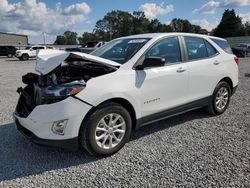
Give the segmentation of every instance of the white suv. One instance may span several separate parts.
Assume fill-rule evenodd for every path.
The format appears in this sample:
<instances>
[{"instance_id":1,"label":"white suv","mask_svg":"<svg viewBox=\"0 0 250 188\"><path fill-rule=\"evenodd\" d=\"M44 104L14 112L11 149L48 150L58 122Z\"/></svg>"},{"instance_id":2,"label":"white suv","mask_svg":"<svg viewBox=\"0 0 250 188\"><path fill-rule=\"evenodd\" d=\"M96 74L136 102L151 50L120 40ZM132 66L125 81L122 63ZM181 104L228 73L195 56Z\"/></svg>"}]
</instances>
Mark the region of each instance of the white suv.
<instances>
[{"instance_id":1,"label":"white suv","mask_svg":"<svg viewBox=\"0 0 250 188\"><path fill-rule=\"evenodd\" d=\"M123 147L130 137L131 131L143 126L162 119L191 110L205 107L211 114L218 115L223 113L227 108L231 97L238 85L238 59L231 52L226 40L209 36L183 33L162 33L158 34L145 34L125 37L113 40L90 54L52 50L43 50L39 52L36 69L40 74L29 73L22 78L27 87L18 89L20 96L14 115L14 119L19 130L29 137L36 143L76 150L80 145L94 155L111 155Z\"/></svg>"},{"instance_id":2,"label":"white suv","mask_svg":"<svg viewBox=\"0 0 250 188\"><path fill-rule=\"evenodd\" d=\"M37 50L46 49L46 46L30 46L32 47L27 47L23 50L17 50L15 56L21 60L25 61L29 59L29 58L33 58L36 57Z\"/></svg>"}]
</instances>

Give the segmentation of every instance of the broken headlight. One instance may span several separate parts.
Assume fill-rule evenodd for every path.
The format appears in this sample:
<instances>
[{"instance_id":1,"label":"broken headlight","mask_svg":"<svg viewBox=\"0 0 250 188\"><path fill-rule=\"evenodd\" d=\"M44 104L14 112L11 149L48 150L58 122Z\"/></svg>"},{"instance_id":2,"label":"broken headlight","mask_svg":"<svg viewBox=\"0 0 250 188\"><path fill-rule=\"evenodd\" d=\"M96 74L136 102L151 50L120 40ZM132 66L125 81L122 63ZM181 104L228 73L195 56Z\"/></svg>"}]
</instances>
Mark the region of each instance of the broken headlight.
<instances>
[{"instance_id":1,"label":"broken headlight","mask_svg":"<svg viewBox=\"0 0 250 188\"><path fill-rule=\"evenodd\" d=\"M45 97L65 97L77 94L85 88L86 84L83 80L79 81L74 81L72 82L59 85L49 86L43 89L42 92L42 96Z\"/></svg>"}]
</instances>

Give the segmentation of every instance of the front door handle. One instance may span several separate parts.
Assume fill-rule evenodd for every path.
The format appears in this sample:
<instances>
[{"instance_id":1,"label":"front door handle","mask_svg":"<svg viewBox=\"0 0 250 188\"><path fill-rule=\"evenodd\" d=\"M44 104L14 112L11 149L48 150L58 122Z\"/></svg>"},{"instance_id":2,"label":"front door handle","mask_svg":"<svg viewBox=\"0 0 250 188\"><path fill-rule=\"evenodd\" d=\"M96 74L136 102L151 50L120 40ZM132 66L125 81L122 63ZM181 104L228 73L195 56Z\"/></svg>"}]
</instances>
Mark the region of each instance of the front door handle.
<instances>
[{"instance_id":1,"label":"front door handle","mask_svg":"<svg viewBox=\"0 0 250 188\"><path fill-rule=\"evenodd\" d=\"M176 71L179 73L185 72L187 70L181 67L179 67Z\"/></svg>"}]
</instances>

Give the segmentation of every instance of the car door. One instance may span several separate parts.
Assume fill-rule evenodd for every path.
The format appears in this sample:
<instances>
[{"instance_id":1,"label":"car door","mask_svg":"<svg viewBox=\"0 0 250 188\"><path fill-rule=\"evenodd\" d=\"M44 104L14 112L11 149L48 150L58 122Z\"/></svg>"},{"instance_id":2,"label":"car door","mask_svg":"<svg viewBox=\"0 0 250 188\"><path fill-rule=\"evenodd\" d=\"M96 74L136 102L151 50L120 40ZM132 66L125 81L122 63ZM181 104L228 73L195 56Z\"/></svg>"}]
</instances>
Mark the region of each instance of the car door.
<instances>
[{"instance_id":1,"label":"car door","mask_svg":"<svg viewBox=\"0 0 250 188\"><path fill-rule=\"evenodd\" d=\"M194 101L205 98L211 95L216 85L219 80L220 74L220 70L221 66L223 66L219 59L218 53L216 49L206 40L202 38L185 36L184 39L186 48L187 60L187 64L189 71L189 92L188 90L189 101Z\"/></svg>"},{"instance_id":2,"label":"car door","mask_svg":"<svg viewBox=\"0 0 250 188\"><path fill-rule=\"evenodd\" d=\"M141 92L141 102L142 116L146 117L155 114L160 113L166 110L186 103L186 93L188 90L188 70L186 64L182 62L181 48L178 37L168 37L170 38L165 38L159 41L150 48L145 54L145 58L150 57L160 57L165 59L165 66L149 68L136 72L137 78L139 80L141 80L141 84L137 84Z\"/></svg>"},{"instance_id":3,"label":"car door","mask_svg":"<svg viewBox=\"0 0 250 188\"><path fill-rule=\"evenodd\" d=\"M30 57L35 57L36 55L36 50L39 48L37 47L34 47L30 48Z\"/></svg>"}]
</instances>

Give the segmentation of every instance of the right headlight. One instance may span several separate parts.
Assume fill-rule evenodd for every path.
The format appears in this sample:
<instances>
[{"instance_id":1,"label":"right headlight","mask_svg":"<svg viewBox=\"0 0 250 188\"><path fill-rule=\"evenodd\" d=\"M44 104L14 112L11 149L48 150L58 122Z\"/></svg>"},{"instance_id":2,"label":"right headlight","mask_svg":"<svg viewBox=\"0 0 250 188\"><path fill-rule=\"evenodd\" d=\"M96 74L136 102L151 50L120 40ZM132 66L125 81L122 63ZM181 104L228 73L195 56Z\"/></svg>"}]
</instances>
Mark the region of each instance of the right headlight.
<instances>
[{"instance_id":1,"label":"right headlight","mask_svg":"<svg viewBox=\"0 0 250 188\"><path fill-rule=\"evenodd\" d=\"M42 93L42 96L45 97L65 97L75 95L81 91L86 87L86 83L83 81L75 81L73 82L72 82L60 85L52 86L50 86L44 89Z\"/></svg>"}]
</instances>

